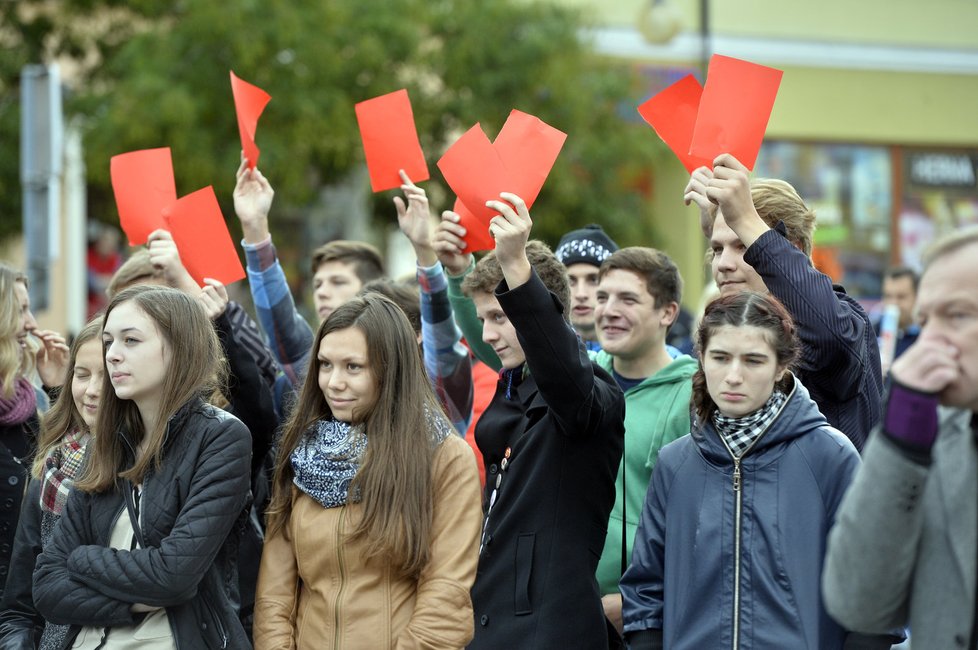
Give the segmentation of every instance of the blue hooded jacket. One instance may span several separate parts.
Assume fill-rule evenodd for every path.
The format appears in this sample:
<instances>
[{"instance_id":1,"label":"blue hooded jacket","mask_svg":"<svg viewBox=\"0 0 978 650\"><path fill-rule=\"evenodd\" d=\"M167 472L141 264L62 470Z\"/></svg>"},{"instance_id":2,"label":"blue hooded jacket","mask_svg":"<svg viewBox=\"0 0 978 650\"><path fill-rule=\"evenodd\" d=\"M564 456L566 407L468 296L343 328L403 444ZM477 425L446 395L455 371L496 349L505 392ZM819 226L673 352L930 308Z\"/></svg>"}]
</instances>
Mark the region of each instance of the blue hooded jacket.
<instances>
[{"instance_id":1,"label":"blue hooded jacket","mask_svg":"<svg viewBox=\"0 0 978 650\"><path fill-rule=\"evenodd\" d=\"M621 581L625 634L661 629L664 647L674 650L713 648L781 648L827 650L842 648L847 633L829 618L822 605L820 582L827 536L842 497L860 463L857 451L846 436L830 427L798 379L780 414L740 460L739 496L735 484L735 463L711 422L663 448L652 477L634 547L631 564Z\"/></svg>"}]
</instances>

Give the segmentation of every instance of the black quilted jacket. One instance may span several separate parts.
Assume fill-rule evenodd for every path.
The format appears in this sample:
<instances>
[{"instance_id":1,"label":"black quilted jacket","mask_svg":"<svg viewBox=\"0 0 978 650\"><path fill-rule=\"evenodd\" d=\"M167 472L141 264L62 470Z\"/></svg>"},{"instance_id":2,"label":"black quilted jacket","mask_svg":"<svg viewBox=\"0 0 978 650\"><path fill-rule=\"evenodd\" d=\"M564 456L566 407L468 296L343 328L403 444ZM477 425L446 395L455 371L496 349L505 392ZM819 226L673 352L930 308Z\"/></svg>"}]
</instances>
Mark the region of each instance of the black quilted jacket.
<instances>
[{"instance_id":1,"label":"black quilted jacket","mask_svg":"<svg viewBox=\"0 0 978 650\"><path fill-rule=\"evenodd\" d=\"M236 613L237 591L236 556L241 517L249 498L251 439L248 429L230 414L195 399L181 408L168 424L161 470L144 478L140 503L141 535L146 546L130 552L107 548L112 528L117 516L128 516L123 494L129 490L121 485L112 491L95 495L73 490L50 546L38 558L33 587L36 609L49 621L73 626L64 647L70 647L81 626L123 626L135 623L130 608L133 603L166 608L178 649L251 648Z\"/></svg>"}]
</instances>

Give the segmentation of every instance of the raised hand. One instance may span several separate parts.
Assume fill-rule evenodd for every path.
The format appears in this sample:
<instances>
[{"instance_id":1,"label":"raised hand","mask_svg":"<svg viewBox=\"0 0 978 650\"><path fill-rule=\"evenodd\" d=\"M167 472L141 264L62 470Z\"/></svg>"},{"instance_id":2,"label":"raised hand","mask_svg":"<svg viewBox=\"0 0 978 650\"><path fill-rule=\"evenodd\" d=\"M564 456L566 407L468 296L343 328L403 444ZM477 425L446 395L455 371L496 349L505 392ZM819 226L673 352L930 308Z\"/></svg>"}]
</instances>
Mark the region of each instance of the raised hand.
<instances>
[{"instance_id":1,"label":"raised hand","mask_svg":"<svg viewBox=\"0 0 978 650\"><path fill-rule=\"evenodd\" d=\"M195 295L199 288L183 265L176 245L170 232L162 229L157 229L148 236L147 247L149 252L150 260L157 272L161 274L169 286L182 290Z\"/></svg>"},{"instance_id":2,"label":"raised hand","mask_svg":"<svg viewBox=\"0 0 978 650\"><path fill-rule=\"evenodd\" d=\"M400 170L400 175L405 184L400 185L407 201L396 195L393 200L397 211L399 228L413 245L419 264L426 267L432 266L438 259L432 245L431 226L431 215L428 201L425 191L413 183L404 170Z\"/></svg>"},{"instance_id":3,"label":"raised hand","mask_svg":"<svg viewBox=\"0 0 978 650\"><path fill-rule=\"evenodd\" d=\"M532 228L532 222L525 203L521 197L504 191L500 196L502 200L491 200L486 203L487 207L497 210L500 214L490 219L489 232L496 242L495 253L509 288L513 289L523 284L530 278L531 266L526 256L525 248Z\"/></svg>"},{"instance_id":4,"label":"raised hand","mask_svg":"<svg viewBox=\"0 0 978 650\"><path fill-rule=\"evenodd\" d=\"M753 203L748 169L730 154L722 154L714 160L713 175L707 184L706 191L707 197L717 204L727 226L736 233L743 244L748 247L761 235L770 229L758 214Z\"/></svg>"},{"instance_id":5,"label":"raised hand","mask_svg":"<svg viewBox=\"0 0 978 650\"><path fill-rule=\"evenodd\" d=\"M198 298L210 320L215 320L223 314L226 310L229 300L228 294L225 285L216 279L206 278L204 280L205 285L201 290Z\"/></svg>"},{"instance_id":6,"label":"raised hand","mask_svg":"<svg viewBox=\"0 0 978 650\"><path fill-rule=\"evenodd\" d=\"M448 273L455 276L461 275L470 265L472 256L462 252L466 245L464 238L466 230L460 223L460 218L458 214L452 211L444 211L434 234L433 245L436 254Z\"/></svg>"},{"instance_id":7,"label":"raised hand","mask_svg":"<svg viewBox=\"0 0 978 650\"><path fill-rule=\"evenodd\" d=\"M233 194L235 212L242 226L245 242L255 244L265 240L269 236L267 218L274 196L274 191L269 182L257 168L249 169L247 160L242 151L242 158L241 163L236 173L236 184Z\"/></svg>"}]
</instances>

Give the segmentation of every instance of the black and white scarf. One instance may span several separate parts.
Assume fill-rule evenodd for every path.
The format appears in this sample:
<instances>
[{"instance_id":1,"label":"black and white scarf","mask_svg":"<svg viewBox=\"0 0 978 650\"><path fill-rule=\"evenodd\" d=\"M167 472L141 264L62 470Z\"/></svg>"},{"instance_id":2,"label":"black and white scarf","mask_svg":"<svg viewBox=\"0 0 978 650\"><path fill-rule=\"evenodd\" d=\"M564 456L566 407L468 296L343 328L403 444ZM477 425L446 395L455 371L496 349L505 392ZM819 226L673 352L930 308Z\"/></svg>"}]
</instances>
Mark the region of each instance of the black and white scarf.
<instances>
[{"instance_id":1,"label":"black and white scarf","mask_svg":"<svg viewBox=\"0 0 978 650\"><path fill-rule=\"evenodd\" d=\"M787 395L776 389L765 404L756 411L748 415L740 417L730 417L722 415L718 409L713 415L713 423L717 431L735 458L739 458L768 427L776 417L787 400Z\"/></svg>"},{"instance_id":2,"label":"black and white scarf","mask_svg":"<svg viewBox=\"0 0 978 650\"><path fill-rule=\"evenodd\" d=\"M362 424L354 425L330 419L320 421L308 430L291 455L290 460L294 475L293 483L301 490L326 508L340 507L350 502L359 502L362 496L358 493L350 494L350 485L360 466L367 448L368 438ZM452 426L442 415L427 413L431 444L435 447L455 432Z\"/></svg>"}]
</instances>

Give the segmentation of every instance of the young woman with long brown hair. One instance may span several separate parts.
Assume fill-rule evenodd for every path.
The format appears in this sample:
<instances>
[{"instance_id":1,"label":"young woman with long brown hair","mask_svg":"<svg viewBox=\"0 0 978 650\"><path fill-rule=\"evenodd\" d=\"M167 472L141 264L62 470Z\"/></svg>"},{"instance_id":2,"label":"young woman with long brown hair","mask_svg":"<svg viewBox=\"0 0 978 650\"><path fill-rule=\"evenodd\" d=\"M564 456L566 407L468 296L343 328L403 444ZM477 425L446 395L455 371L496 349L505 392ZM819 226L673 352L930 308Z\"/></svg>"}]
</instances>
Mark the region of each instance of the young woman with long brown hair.
<instances>
[{"instance_id":1,"label":"young woman with long brown hair","mask_svg":"<svg viewBox=\"0 0 978 650\"><path fill-rule=\"evenodd\" d=\"M237 615L236 544L249 490L251 438L246 427L236 418L204 402L224 372L219 342L201 304L192 297L172 289L142 286L126 289L114 297L106 311L102 335L106 368L101 402L86 466L75 484L49 547L39 556L34 576L35 607L48 621L72 626L62 648L97 649L247 648L249 643Z\"/></svg>"},{"instance_id":2,"label":"young woman with long brown hair","mask_svg":"<svg viewBox=\"0 0 978 650\"><path fill-rule=\"evenodd\" d=\"M352 299L335 310L319 328L305 381L280 443L259 578L254 635L256 649L463 648L473 634L473 617L469 591L475 578L481 512L477 469L470 448L455 434L425 376L414 332L403 312L385 296L370 294Z\"/></svg>"}]
</instances>

